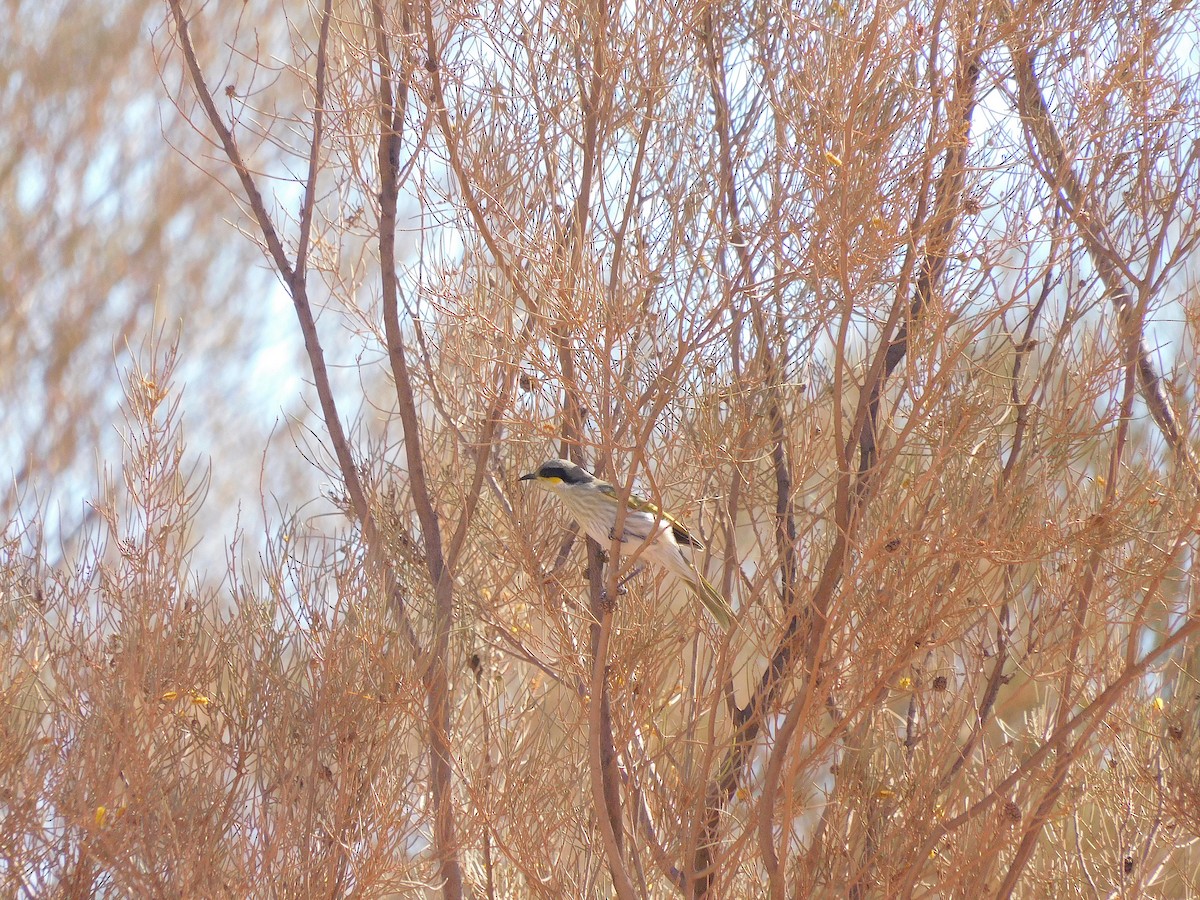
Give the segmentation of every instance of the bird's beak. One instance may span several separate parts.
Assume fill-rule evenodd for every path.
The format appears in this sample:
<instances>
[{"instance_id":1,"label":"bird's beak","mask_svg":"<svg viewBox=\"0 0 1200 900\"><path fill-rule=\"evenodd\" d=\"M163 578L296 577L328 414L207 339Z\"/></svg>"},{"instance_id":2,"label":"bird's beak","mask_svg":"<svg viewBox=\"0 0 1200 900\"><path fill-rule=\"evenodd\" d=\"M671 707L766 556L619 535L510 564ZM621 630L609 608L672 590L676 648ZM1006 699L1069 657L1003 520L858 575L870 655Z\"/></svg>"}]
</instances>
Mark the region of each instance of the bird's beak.
<instances>
[{"instance_id":1,"label":"bird's beak","mask_svg":"<svg viewBox=\"0 0 1200 900\"><path fill-rule=\"evenodd\" d=\"M524 481L531 480L535 480L537 477L536 473L531 473L520 476L519 480Z\"/></svg>"}]
</instances>

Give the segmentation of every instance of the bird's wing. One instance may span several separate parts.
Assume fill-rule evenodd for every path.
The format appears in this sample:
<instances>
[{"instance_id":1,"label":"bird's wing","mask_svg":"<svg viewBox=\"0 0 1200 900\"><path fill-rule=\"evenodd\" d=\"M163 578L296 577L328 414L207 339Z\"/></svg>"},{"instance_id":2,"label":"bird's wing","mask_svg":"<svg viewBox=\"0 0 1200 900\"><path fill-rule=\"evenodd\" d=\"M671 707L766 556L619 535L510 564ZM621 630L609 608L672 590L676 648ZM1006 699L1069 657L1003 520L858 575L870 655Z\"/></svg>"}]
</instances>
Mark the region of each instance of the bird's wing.
<instances>
[{"instance_id":1,"label":"bird's wing","mask_svg":"<svg viewBox=\"0 0 1200 900\"><path fill-rule=\"evenodd\" d=\"M627 504L630 509L640 512L645 512L663 520L671 526L676 543L680 545L702 550L703 545L688 529L682 522L669 513L660 509L657 505L646 499L631 493L628 499ZM605 483L597 486L599 491L615 499L619 499L619 493L613 485Z\"/></svg>"}]
</instances>

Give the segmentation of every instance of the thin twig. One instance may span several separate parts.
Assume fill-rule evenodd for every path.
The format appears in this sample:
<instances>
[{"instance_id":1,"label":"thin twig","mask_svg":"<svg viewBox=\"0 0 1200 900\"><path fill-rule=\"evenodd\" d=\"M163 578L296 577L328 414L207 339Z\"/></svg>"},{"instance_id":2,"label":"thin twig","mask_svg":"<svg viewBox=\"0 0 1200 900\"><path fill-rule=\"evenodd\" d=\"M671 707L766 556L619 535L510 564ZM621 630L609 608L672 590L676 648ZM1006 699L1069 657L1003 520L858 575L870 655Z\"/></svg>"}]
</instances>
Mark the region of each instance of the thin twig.
<instances>
[{"instance_id":1,"label":"thin twig","mask_svg":"<svg viewBox=\"0 0 1200 900\"><path fill-rule=\"evenodd\" d=\"M996 6L1001 22L1007 26L1005 36L1013 62L1017 88L1017 105L1033 151L1035 166L1049 187L1062 201L1084 244L1116 311L1123 339L1135 343L1137 374L1142 396L1162 434L1182 465L1194 490L1200 493L1200 466L1163 390L1162 382L1145 343L1142 318L1149 296L1145 291L1139 303L1135 303L1130 284L1151 283L1153 272L1139 280L1116 249L1104 218L1090 201L1067 153L1044 98L1037 73L1033 36L1013 23L1014 11L1008 0L1002 0ZM1189 168L1197 152L1194 147L1187 164Z\"/></svg>"},{"instance_id":2,"label":"thin twig","mask_svg":"<svg viewBox=\"0 0 1200 900\"><path fill-rule=\"evenodd\" d=\"M305 279L317 188L326 98L326 88L328 68L327 51L333 0L325 0L321 15L315 74L315 89L312 133L309 152L308 169L299 219L299 235L296 252L295 279Z\"/></svg>"},{"instance_id":3,"label":"thin twig","mask_svg":"<svg viewBox=\"0 0 1200 900\"><path fill-rule=\"evenodd\" d=\"M1002 798L1008 796L1017 783L1041 766L1052 753L1059 753L1061 761L1072 761L1088 748L1091 735L1103 720L1103 716L1132 684L1146 673L1152 665L1200 631L1200 616L1194 612L1189 619L1157 647L1147 652L1135 665L1126 667L1093 701L1055 729L1041 746L1024 759L1012 772L993 787L991 791L963 812L938 824L912 854L913 860L925 860L943 838L986 812ZM1082 732L1069 749L1063 749L1067 741L1078 730ZM910 897L915 886L911 883L901 896Z\"/></svg>"},{"instance_id":4,"label":"thin twig","mask_svg":"<svg viewBox=\"0 0 1200 900\"><path fill-rule=\"evenodd\" d=\"M178 42L197 97L243 187L255 221L266 243L270 257L289 291L301 330L324 422L355 517L361 526L369 560L383 571L384 591L399 622L402 636L411 652L418 657L424 653L405 611L402 588L388 559L339 414L307 289L303 269L291 263L249 167L242 156L232 132L222 119L200 67L180 0L169 0ZM312 219L311 199L315 194L315 167L310 166L310 182L306 188L307 218ZM317 61L317 74L323 86L327 62L322 54ZM313 119L320 119L323 102L319 97ZM322 24L322 32L327 35L328 20ZM318 158L310 152L310 163Z\"/></svg>"}]
</instances>

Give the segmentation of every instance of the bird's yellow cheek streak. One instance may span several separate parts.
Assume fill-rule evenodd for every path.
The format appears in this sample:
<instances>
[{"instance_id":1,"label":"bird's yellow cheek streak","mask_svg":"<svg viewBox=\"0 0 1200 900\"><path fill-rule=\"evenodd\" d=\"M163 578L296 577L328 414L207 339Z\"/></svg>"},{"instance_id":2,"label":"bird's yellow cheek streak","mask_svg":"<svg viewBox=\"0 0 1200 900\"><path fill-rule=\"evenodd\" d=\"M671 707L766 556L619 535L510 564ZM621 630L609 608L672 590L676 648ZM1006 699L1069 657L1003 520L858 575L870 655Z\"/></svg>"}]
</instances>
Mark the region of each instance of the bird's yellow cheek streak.
<instances>
[{"instance_id":1,"label":"bird's yellow cheek streak","mask_svg":"<svg viewBox=\"0 0 1200 900\"><path fill-rule=\"evenodd\" d=\"M558 485L563 483L562 479L557 477L548 477L541 479L541 480L550 485Z\"/></svg>"}]
</instances>

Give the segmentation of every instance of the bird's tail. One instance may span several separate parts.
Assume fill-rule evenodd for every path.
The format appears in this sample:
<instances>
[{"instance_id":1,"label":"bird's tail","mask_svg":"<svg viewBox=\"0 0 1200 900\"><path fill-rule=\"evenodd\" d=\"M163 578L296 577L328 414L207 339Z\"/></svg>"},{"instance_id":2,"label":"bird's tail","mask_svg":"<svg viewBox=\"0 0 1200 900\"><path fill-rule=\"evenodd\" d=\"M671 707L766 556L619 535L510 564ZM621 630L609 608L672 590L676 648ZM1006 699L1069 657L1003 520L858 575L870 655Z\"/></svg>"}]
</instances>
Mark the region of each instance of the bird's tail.
<instances>
[{"instance_id":1,"label":"bird's tail","mask_svg":"<svg viewBox=\"0 0 1200 900\"><path fill-rule=\"evenodd\" d=\"M722 629L728 631L733 623L733 613L726 601L713 585L702 575L696 571L694 578L689 578L688 583L702 603Z\"/></svg>"}]
</instances>

